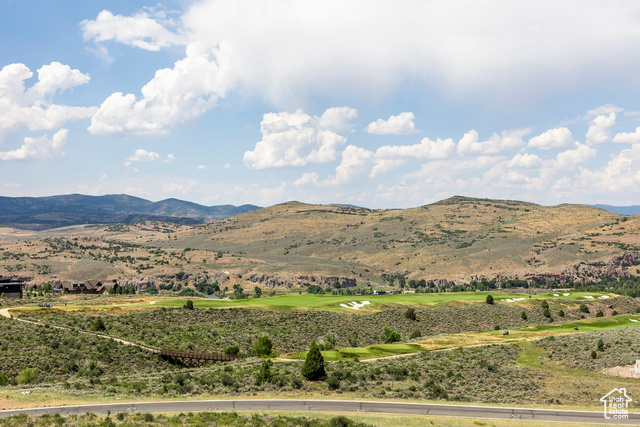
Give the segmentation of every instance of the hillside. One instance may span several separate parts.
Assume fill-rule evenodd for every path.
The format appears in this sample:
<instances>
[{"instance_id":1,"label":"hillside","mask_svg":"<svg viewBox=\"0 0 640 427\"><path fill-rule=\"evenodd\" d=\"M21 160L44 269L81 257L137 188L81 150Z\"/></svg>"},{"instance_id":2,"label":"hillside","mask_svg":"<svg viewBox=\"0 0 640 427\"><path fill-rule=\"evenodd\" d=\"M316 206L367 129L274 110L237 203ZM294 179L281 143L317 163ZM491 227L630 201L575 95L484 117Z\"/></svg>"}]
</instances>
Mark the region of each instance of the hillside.
<instances>
[{"instance_id":1,"label":"hillside","mask_svg":"<svg viewBox=\"0 0 640 427\"><path fill-rule=\"evenodd\" d=\"M213 206L209 207L172 198L156 202L152 202L141 198L125 195L90 196L77 194L45 197L0 197L0 224L32 230L41 230L81 224L94 224L131 223L153 220L188 225L200 224L206 221L222 219L260 208L252 205L235 206L229 205Z\"/></svg>"},{"instance_id":2,"label":"hillside","mask_svg":"<svg viewBox=\"0 0 640 427\"><path fill-rule=\"evenodd\" d=\"M445 280L468 280L474 276L558 279L595 276L613 269L614 274L638 274L640 243L640 216L622 216L593 207L580 205L539 206L532 203L455 197L431 205L401 210L373 210L354 207L313 205L291 202L249 212L203 226L190 226L153 222L112 226L88 226L39 232L0 229L0 269L40 279L61 278L124 277L161 283L185 280L192 283L216 280L227 285L238 283L251 287L256 283L269 286L289 286L329 277L353 279L360 285L383 283L384 275L402 275L408 279ZM625 253L633 254L610 264L606 262Z\"/></svg>"}]
</instances>

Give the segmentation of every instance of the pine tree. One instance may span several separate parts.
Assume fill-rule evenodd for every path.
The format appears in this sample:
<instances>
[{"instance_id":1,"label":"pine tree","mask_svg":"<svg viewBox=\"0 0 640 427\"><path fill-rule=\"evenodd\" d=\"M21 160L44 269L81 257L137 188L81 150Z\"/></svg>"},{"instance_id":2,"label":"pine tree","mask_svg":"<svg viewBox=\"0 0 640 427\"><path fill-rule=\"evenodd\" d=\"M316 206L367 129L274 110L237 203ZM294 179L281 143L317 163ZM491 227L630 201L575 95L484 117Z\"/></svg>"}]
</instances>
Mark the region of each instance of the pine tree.
<instances>
[{"instance_id":1,"label":"pine tree","mask_svg":"<svg viewBox=\"0 0 640 427\"><path fill-rule=\"evenodd\" d=\"M307 380L314 381L320 380L326 377L326 373L324 367L324 359L318 347L313 340L312 342L302 369L302 374Z\"/></svg>"}]
</instances>

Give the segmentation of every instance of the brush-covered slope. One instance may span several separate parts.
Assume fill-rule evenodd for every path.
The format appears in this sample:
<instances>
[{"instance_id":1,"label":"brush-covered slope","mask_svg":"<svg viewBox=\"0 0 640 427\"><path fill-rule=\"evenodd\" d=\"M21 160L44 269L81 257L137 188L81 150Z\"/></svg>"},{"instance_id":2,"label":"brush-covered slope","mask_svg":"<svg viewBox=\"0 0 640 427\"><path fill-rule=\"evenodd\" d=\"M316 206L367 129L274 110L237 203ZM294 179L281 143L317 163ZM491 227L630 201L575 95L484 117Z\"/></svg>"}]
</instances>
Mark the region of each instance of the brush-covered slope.
<instances>
[{"instance_id":1,"label":"brush-covered slope","mask_svg":"<svg viewBox=\"0 0 640 427\"><path fill-rule=\"evenodd\" d=\"M483 274L487 275L550 271L558 272L575 263L608 258L640 244L638 233L640 222L638 217L623 217L594 207L579 205L563 205L548 207L517 201L499 201L455 197L430 205L406 210L372 210L360 208L310 205L293 202L278 205L241 215L181 234L173 241L161 242L163 246L227 251L246 260L246 268L267 273L286 271L300 273L317 271L327 274L334 272L365 277L385 273L408 273L410 278L456 278Z\"/></svg>"}]
</instances>

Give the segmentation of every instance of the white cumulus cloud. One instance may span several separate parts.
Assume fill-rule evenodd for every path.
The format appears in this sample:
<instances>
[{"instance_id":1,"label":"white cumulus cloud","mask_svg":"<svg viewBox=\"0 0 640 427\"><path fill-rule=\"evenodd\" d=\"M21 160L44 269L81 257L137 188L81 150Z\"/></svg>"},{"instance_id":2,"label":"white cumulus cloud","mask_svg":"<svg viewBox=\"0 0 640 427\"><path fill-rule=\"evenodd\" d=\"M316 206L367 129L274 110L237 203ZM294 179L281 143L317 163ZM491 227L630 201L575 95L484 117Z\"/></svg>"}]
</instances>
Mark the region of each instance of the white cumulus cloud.
<instances>
[{"instance_id":1,"label":"white cumulus cloud","mask_svg":"<svg viewBox=\"0 0 640 427\"><path fill-rule=\"evenodd\" d=\"M616 120L616 112L612 112L607 115L597 115L590 123L589 129L586 134L586 143L589 145L600 145L608 142L611 138L611 130Z\"/></svg>"},{"instance_id":2,"label":"white cumulus cloud","mask_svg":"<svg viewBox=\"0 0 640 427\"><path fill-rule=\"evenodd\" d=\"M551 129L541 134L530 139L528 143L528 147L538 148L540 149L549 150L566 149L575 146L576 143L573 138L571 131L565 127L561 127L559 128Z\"/></svg>"},{"instance_id":3,"label":"white cumulus cloud","mask_svg":"<svg viewBox=\"0 0 640 427\"><path fill-rule=\"evenodd\" d=\"M147 151L143 149L138 149L126 160L130 161L145 162L152 162L160 160L160 154L156 152Z\"/></svg>"},{"instance_id":4,"label":"white cumulus cloud","mask_svg":"<svg viewBox=\"0 0 640 427\"><path fill-rule=\"evenodd\" d=\"M635 132L625 132L617 133L611 140L616 143L621 143L640 144L640 127L637 127Z\"/></svg>"},{"instance_id":5,"label":"white cumulus cloud","mask_svg":"<svg viewBox=\"0 0 640 427\"><path fill-rule=\"evenodd\" d=\"M262 169L292 166L303 166L309 163L323 163L335 160L337 156L337 149L346 142L346 138L336 132L345 130L346 123L355 116L356 110L349 108L330 108L321 117L311 116L299 110L292 113L286 112L265 114L261 123L262 140L258 142L253 150L246 151L243 158L245 165L252 169Z\"/></svg>"},{"instance_id":6,"label":"white cumulus cloud","mask_svg":"<svg viewBox=\"0 0 640 427\"><path fill-rule=\"evenodd\" d=\"M192 44L187 47L185 58L176 62L174 68L158 70L153 79L142 88L142 96L138 100L134 94L114 93L105 100L92 118L91 124L88 129L92 134L126 136L146 136L150 137L166 135L175 127L200 116L215 105L220 97L224 97L230 85L219 65L225 58L222 47L212 47L202 44Z\"/></svg>"},{"instance_id":7,"label":"white cumulus cloud","mask_svg":"<svg viewBox=\"0 0 640 427\"><path fill-rule=\"evenodd\" d=\"M322 183L329 185L345 185L365 176L374 153L361 147L350 145L349 144L342 153L342 159L340 163L336 168L335 175L331 176L325 181Z\"/></svg>"},{"instance_id":8,"label":"white cumulus cloud","mask_svg":"<svg viewBox=\"0 0 640 427\"><path fill-rule=\"evenodd\" d=\"M157 51L164 47L182 43L184 37L169 30L165 26L174 26L177 24L168 18L165 11L146 8L130 16L115 15L107 10L101 11L95 20L83 20L80 25L85 40L92 40L96 42L113 41L151 51Z\"/></svg>"},{"instance_id":9,"label":"white cumulus cloud","mask_svg":"<svg viewBox=\"0 0 640 427\"><path fill-rule=\"evenodd\" d=\"M18 129L23 127L33 131L58 129L68 121L90 117L96 111L96 107L76 107L56 104L52 102L53 96L70 88L88 83L89 76L58 62L53 62L38 69L38 81L26 91L24 81L34 76L29 68L23 64L16 63L5 66L0 71L0 145L6 135Z\"/></svg>"},{"instance_id":10,"label":"white cumulus cloud","mask_svg":"<svg viewBox=\"0 0 640 427\"><path fill-rule=\"evenodd\" d=\"M497 154L503 151L517 149L524 145L523 137L530 132L530 128L522 129L504 130L499 134L493 133L489 139L485 141L479 141L479 136L476 130L472 130L466 133L457 144L456 152L459 156L478 154L488 155L489 154Z\"/></svg>"},{"instance_id":11,"label":"white cumulus cloud","mask_svg":"<svg viewBox=\"0 0 640 427\"><path fill-rule=\"evenodd\" d=\"M20 148L13 150L0 152L0 160L8 161L11 160L36 160L64 156L65 153L62 150L68 136L68 129L62 129L57 132L49 139L46 135L36 138L28 137L24 138L24 143Z\"/></svg>"},{"instance_id":12,"label":"white cumulus cloud","mask_svg":"<svg viewBox=\"0 0 640 427\"><path fill-rule=\"evenodd\" d=\"M380 135L390 134L393 135L407 135L419 132L415 128L414 119L416 118L412 112L403 112L395 116L390 116L388 120L379 119L376 121L369 124L365 130L368 133Z\"/></svg>"},{"instance_id":13,"label":"white cumulus cloud","mask_svg":"<svg viewBox=\"0 0 640 427\"><path fill-rule=\"evenodd\" d=\"M565 170L565 169L570 170L575 169L579 165L593 158L597 155L597 150L584 144L578 144L576 149L569 150L559 153L556 158L557 160L557 165L558 169Z\"/></svg>"}]
</instances>

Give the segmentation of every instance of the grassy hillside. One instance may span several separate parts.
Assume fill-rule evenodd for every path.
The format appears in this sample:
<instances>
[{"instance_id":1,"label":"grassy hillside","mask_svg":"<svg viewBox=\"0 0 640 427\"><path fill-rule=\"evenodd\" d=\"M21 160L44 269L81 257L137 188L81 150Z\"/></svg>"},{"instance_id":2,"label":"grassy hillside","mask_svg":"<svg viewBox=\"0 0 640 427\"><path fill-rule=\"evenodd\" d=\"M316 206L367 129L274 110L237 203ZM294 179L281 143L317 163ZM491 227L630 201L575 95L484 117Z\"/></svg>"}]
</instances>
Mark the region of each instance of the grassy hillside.
<instances>
[{"instance_id":1,"label":"grassy hillside","mask_svg":"<svg viewBox=\"0 0 640 427\"><path fill-rule=\"evenodd\" d=\"M576 274L575 264L584 263L580 274L595 275L588 265L640 248L640 216L622 216L593 207L580 205L539 206L531 203L454 197L431 205L401 210L373 210L354 207L313 205L291 202L249 212L204 226L193 227L156 222L122 225L73 227L42 232L20 232L13 229L0 229L0 272L28 275L41 279L58 278L83 279L101 277L173 277L182 270L197 280L216 280L230 287L237 283L252 287L254 283L276 286L312 281L311 275L347 277L357 279L358 285L381 284L383 275L403 274L408 279L426 279L466 280L476 276L526 277L531 274L552 273ZM635 265L626 269L633 274L639 273Z\"/></svg>"}]
</instances>

